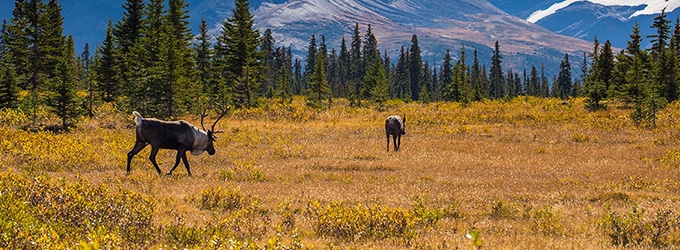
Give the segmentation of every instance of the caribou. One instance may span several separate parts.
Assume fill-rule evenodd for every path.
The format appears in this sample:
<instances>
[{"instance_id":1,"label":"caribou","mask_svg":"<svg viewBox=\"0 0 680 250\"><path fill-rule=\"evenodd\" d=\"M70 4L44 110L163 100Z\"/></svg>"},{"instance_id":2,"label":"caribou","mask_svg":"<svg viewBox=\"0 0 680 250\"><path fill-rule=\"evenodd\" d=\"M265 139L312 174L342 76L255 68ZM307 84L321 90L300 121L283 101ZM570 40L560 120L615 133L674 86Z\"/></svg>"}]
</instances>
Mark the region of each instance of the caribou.
<instances>
[{"instance_id":1,"label":"caribou","mask_svg":"<svg viewBox=\"0 0 680 250\"><path fill-rule=\"evenodd\" d=\"M134 146L128 153L126 174L130 174L131 170L131 159L149 144L152 148L149 158L159 175L163 175L155 159L159 149L168 149L177 150L177 153L174 165L166 175L172 175L172 173L179 164L181 158L187 170L188 175L191 176L190 167L185 152L190 151L192 155L197 156L207 151L209 155L215 155L214 141L217 137L214 135L224 131L215 131L215 126L219 121L223 117L227 114L227 110L220 106L221 113L214 122L209 130L205 129L204 124L207 108L202 112L200 121L202 130L184 120L174 121L168 121L151 118L144 118L138 112L132 111L135 118L136 140Z\"/></svg>"},{"instance_id":2,"label":"caribou","mask_svg":"<svg viewBox=\"0 0 680 250\"><path fill-rule=\"evenodd\" d=\"M393 139L394 147L394 151L399 151L400 145L400 139L401 135L406 135L405 128L406 118L405 114L403 118L397 115L387 117L385 124L385 128L387 139L387 150L389 153L390 135L392 135Z\"/></svg>"}]
</instances>

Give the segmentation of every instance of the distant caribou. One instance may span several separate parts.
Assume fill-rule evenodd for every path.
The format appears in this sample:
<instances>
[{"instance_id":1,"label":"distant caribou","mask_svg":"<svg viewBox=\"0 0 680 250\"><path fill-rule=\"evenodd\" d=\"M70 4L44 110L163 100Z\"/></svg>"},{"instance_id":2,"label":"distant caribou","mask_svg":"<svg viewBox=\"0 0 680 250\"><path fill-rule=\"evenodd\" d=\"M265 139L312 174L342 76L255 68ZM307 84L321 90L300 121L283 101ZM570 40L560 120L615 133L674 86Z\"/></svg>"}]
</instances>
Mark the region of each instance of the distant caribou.
<instances>
[{"instance_id":1,"label":"distant caribou","mask_svg":"<svg viewBox=\"0 0 680 250\"><path fill-rule=\"evenodd\" d=\"M202 130L183 120L175 121L166 121L153 118L144 118L137 112L133 110L133 115L135 116L136 140L134 147L128 153L126 174L129 174L131 170L130 166L132 158L148 145L151 145L152 149L149 159L156 169L159 175L161 175L161 171L155 159L159 149L170 149L177 150L176 160L174 166L166 175L172 175L172 173L179 164L181 158L187 170L189 176L191 176L190 167L186 155L186 151L191 151L191 154L195 156L199 155L206 151L211 155L215 155L215 149L213 143L216 138L215 134L224 131L215 131L215 126L220 119L227 114L227 110L220 105L221 113L212 125L210 130L206 130L203 124L207 109L202 112L201 119L201 124Z\"/></svg>"},{"instance_id":2,"label":"distant caribou","mask_svg":"<svg viewBox=\"0 0 680 250\"><path fill-rule=\"evenodd\" d=\"M392 135L393 139L394 147L394 151L399 151L400 145L400 139L401 135L406 135L405 129L406 117L404 114L403 120L399 115L388 116L385 123L385 128L387 139L387 150L389 153L390 135Z\"/></svg>"}]
</instances>

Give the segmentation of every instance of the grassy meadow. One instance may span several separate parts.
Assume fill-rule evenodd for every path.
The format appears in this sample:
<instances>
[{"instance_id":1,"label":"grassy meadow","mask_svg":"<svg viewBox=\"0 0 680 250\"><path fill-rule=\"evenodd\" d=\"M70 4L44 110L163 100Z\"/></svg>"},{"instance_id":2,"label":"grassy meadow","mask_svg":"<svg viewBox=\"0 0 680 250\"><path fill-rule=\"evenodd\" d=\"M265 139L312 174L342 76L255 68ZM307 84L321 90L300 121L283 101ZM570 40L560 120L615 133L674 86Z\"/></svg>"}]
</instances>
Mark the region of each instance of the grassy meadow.
<instances>
[{"instance_id":1,"label":"grassy meadow","mask_svg":"<svg viewBox=\"0 0 680 250\"><path fill-rule=\"evenodd\" d=\"M215 155L188 156L194 175L190 177L181 163L172 177L159 177L148 159L149 146L133 159L131 175L125 176L126 157L134 142L133 116L103 105L92 119L82 121L70 133L28 132L19 128L28 121L25 115L9 110L0 112L0 248L17 249L79 248L84 249L132 248L341 249L562 249L680 248L680 104L674 102L659 114L656 129L636 128L629 117L630 109L612 102L606 111L586 112L582 98L568 101L522 97L507 101L489 101L462 105L458 103L389 103L385 112L369 108L350 108L347 101L337 99L330 110L319 112L308 108L297 98L290 107L272 103L256 109L234 111L216 126L227 133L219 134ZM384 118L391 114L407 115L406 132L399 152L386 152ZM161 150L156 160L166 173L174 162L175 151ZM199 126L198 116L183 118Z\"/></svg>"}]
</instances>

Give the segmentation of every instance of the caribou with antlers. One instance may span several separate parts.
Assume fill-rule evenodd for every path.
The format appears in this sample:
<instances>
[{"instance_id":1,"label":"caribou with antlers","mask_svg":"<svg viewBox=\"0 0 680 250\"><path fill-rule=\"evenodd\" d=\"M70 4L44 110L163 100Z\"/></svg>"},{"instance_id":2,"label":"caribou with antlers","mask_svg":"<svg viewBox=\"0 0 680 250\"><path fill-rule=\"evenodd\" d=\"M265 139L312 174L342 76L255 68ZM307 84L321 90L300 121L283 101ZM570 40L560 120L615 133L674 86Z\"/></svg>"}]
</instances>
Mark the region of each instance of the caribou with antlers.
<instances>
[{"instance_id":1,"label":"caribou with antlers","mask_svg":"<svg viewBox=\"0 0 680 250\"><path fill-rule=\"evenodd\" d=\"M201 116L201 124L202 130L183 120L175 121L166 121L153 118L143 118L138 112L132 111L135 117L136 129L136 141L134 147L128 153L126 174L130 173L131 169L130 165L132 158L148 145L151 145L152 149L149 159L156 169L159 175L161 175L161 171L155 159L159 149L170 149L177 150L176 160L174 166L166 175L172 175L172 173L179 164L181 158L187 170L189 176L191 176L190 167L186 155L186 151L191 151L191 154L195 156L199 155L206 151L211 155L215 155L215 149L213 143L216 138L215 134L224 131L215 131L215 126L220 119L227 114L227 110L220 106L221 113L211 126L210 130L206 130L203 124L208 108L204 110Z\"/></svg>"}]
</instances>

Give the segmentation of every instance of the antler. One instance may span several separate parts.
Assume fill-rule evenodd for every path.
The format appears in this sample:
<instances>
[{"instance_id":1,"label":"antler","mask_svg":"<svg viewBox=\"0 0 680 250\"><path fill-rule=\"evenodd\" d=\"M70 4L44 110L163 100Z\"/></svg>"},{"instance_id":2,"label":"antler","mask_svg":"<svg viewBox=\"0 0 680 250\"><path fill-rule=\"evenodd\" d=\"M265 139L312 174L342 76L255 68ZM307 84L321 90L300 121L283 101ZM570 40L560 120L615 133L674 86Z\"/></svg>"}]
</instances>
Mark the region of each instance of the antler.
<instances>
[{"instance_id":1,"label":"antler","mask_svg":"<svg viewBox=\"0 0 680 250\"><path fill-rule=\"evenodd\" d=\"M202 129L204 130L202 131L207 131L204 126L204 118L208 116L206 113L206 112L209 108L210 107L206 107L203 112L202 112L200 121Z\"/></svg>"},{"instance_id":2,"label":"antler","mask_svg":"<svg viewBox=\"0 0 680 250\"><path fill-rule=\"evenodd\" d=\"M215 121L211 127L211 131L214 133L221 133L225 131L215 131L215 126L221 118L225 116L228 112L228 106L226 110L222 105L216 103L216 105L220 108L221 112L221 113Z\"/></svg>"}]
</instances>

